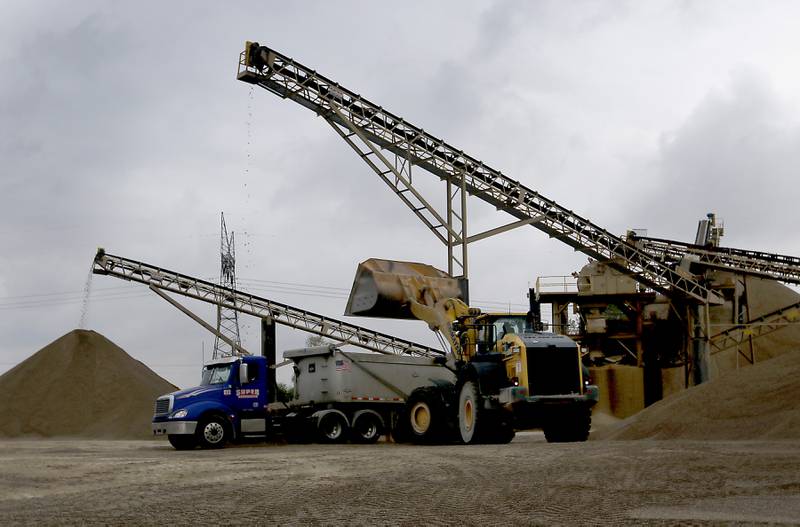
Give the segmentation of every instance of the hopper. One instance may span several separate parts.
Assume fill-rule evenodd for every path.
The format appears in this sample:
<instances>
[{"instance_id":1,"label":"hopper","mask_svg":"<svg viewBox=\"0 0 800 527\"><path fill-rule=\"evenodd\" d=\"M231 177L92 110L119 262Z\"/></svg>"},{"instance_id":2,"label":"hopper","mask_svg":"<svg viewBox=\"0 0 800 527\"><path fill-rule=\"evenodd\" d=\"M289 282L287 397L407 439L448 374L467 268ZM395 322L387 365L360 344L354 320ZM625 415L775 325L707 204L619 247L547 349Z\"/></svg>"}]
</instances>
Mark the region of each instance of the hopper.
<instances>
[{"instance_id":1,"label":"hopper","mask_svg":"<svg viewBox=\"0 0 800 527\"><path fill-rule=\"evenodd\" d=\"M379 259L373 258L359 264L344 315L387 318L408 319L418 319L411 311L411 304L432 305L438 301L450 298L455 298L466 302L467 292L467 280L453 278L447 273L427 264Z\"/></svg>"}]
</instances>

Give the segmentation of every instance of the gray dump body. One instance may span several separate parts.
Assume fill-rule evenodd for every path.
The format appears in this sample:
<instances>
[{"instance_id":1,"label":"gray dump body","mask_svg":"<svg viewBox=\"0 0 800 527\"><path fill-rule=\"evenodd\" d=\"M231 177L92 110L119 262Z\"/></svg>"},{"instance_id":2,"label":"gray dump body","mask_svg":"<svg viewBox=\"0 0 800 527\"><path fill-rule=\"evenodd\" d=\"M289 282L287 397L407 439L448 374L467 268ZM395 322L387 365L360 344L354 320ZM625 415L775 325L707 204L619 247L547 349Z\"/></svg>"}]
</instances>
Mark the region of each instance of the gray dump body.
<instances>
[{"instance_id":1,"label":"gray dump body","mask_svg":"<svg viewBox=\"0 0 800 527\"><path fill-rule=\"evenodd\" d=\"M284 352L284 358L294 361L296 397L291 403L295 405L363 402L388 403L404 401L413 390L419 387L445 383L455 383L453 372L429 358L344 352L332 346L323 346Z\"/></svg>"}]
</instances>

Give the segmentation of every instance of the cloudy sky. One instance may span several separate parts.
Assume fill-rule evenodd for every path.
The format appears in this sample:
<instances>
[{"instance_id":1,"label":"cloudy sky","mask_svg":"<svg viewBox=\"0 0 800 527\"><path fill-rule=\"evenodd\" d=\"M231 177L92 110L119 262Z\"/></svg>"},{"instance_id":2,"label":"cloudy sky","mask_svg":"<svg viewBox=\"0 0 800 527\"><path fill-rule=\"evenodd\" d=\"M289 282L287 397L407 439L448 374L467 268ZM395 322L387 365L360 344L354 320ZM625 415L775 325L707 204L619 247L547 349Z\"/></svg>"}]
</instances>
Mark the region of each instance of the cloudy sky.
<instances>
[{"instance_id":1,"label":"cloudy sky","mask_svg":"<svg viewBox=\"0 0 800 527\"><path fill-rule=\"evenodd\" d=\"M445 268L446 250L322 120L304 108L234 79L244 40L258 41L292 57L613 232L646 227L650 235L691 240L698 220L711 210L726 220L725 245L800 255L796 210L800 197L800 71L795 54L800 47L800 5L794 2L681 1L669 2L530 1L372 2L2 2L0 15L0 373L79 324L88 273L96 248L198 277L219 276L219 212L236 234L240 289L332 316L341 316L358 261L373 257L423 261ZM195 385L203 353L210 355L214 337L142 286L98 275L92 279L87 324L179 386ZM565 275L580 268L587 258L529 227L472 245L470 278L473 303L487 307L524 308L528 286L540 275ZM435 342L423 323L354 319L358 323L431 344ZM477 201L469 203L471 233L496 226L511 219ZM278 336L281 350L302 346L306 335L283 328ZM245 317L242 330L245 347L257 348L258 322ZM199 314L213 321L214 308L186 301Z\"/></svg>"}]
</instances>

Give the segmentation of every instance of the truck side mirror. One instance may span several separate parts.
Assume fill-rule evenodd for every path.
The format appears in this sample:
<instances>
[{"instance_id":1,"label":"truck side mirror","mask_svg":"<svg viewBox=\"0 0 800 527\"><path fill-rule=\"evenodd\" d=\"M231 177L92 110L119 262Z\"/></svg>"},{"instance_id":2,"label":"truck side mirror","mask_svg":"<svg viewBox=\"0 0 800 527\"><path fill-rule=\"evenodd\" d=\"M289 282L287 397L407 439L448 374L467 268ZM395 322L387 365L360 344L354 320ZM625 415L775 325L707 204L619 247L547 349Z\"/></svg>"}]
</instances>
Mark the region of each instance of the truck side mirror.
<instances>
[{"instance_id":1,"label":"truck side mirror","mask_svg":"<svg viewBox=\"0 0 800 527\"><path fill-rule=\"evenodd\" d=\"M242 362L239 367L239 381L240 385L247 384L248 380L248 363Z\"/></svg>"}]
</instances>

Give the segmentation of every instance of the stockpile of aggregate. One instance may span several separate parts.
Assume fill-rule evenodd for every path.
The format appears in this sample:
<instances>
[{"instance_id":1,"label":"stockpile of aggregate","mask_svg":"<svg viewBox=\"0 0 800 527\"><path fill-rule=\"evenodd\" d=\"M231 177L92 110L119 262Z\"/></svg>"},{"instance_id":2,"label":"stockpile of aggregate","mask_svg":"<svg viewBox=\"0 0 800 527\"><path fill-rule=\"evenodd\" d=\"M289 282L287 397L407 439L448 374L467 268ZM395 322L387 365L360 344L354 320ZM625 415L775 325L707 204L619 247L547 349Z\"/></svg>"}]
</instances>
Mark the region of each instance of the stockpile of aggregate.
<instances>
[{"instance_id":1,"label":"stockpile of aggregate","mask_svg":"<svg viewBox=\"0 0 800 527\"><path fill-rule=\"evenodd\" d=\"M39 436L43 437L72 436L121 439L147 438L151 435L150 423L156 398L177 388L161 377L102 335L93 331L74 330L59 338L4 374L0 378L0 437Z\"/></svg>"},{"instance_id":2,"label":"stockpile of aggregate","mask_svg":"<svg viewBox=\"0 0 800 527\"><path fill-rule=\"evenodd\" d=\"M800 350L795 350L757 364L729 372L709 382L688 389L664 399L616 425L599 430L591 437L598 439L630 440L639 439L745 440L776 440L800 438Z\"/></svg>"}]
</instances>

